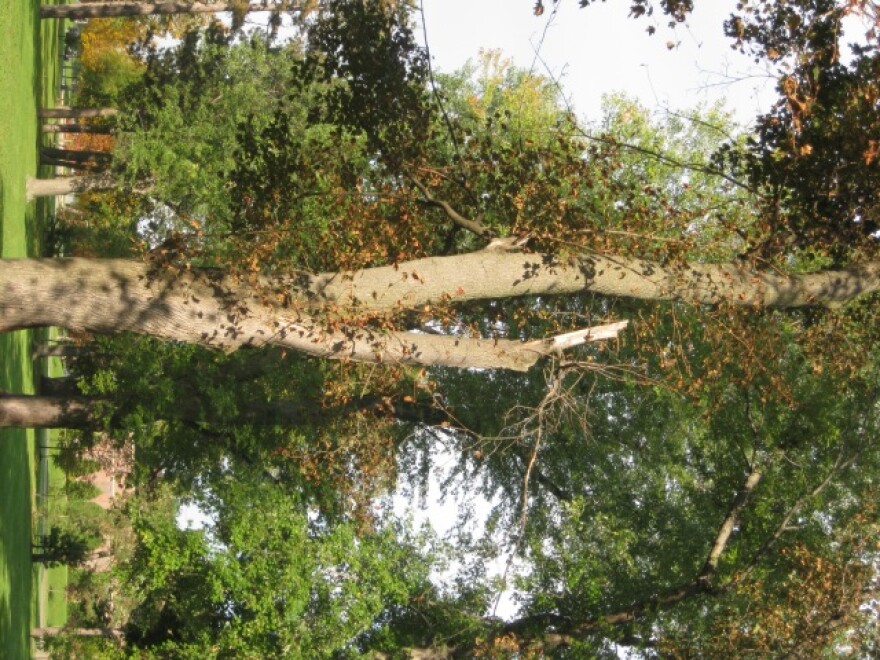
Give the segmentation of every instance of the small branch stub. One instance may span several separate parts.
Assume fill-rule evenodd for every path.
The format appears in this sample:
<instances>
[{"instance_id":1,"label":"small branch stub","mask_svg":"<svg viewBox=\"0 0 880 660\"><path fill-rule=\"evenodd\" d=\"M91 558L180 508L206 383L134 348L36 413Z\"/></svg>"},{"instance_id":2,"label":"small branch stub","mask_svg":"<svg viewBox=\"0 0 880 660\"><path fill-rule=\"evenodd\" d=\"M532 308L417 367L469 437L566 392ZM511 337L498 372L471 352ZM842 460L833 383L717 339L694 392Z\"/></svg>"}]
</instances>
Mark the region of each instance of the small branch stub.
<instances>
[{"instance_id":1,"label":"small branch stub","mask_svg":"<svg viewBox=\"0 0 880 660\"><path fill-rule=\"evenodd\" d=\"M528 343L534 345L541 345L545 353L550 351L546 349L561 351L590 342L617 338L619 333L628 326L628 320L601 325L575 331L540 340L536 340Z\"/></svg>"}]
</instances>

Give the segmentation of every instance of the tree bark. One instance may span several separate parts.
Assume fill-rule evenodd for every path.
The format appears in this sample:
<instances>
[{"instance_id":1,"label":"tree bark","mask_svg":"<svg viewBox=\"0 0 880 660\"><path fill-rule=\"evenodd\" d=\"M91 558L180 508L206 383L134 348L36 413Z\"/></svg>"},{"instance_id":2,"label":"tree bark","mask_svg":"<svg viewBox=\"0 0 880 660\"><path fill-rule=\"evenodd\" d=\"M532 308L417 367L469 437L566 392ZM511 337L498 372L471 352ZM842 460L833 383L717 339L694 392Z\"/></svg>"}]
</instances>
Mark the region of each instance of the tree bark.
<instances>
[{"instance_id":1,"label":"tree bark","mask_svg":"<svg viewBox=\"0 0 880 660\"><path fill-rule=\"evenodd\" d=\"M80 108L58 107L56 108L43 108L38 111L38 117L45 119L50 118L70 118L74 119L104 117L115 116L119 111L115 108ZM75 8L83 5L53 5L52 8L59 9Z\"/></svg>"},{"instance_id":2,"label":"tree bark","mask_svg":"<svg viewBox=\"0 0 880 660\"><path fill-rule=\"evenodd\" d=\"M96 400L87 397L63 396L42 396L7 394L0 394L0 428L14 427L19 428L58 428L89 429L94 428L96 421Z\"/></svg>"},{"instance_id":3,"label":"tree bark","mask_svg":"<svg viewBox=\"0 0 880 660\"><path fill-rule=\"evenodd\" d=\"M76 20L91 18L124 17L152 15L215 13L232 11L234 7L233 3L220 2L214 3L190 2L84 2L84 3L65 5L43 5L40 9L40 18L64 18ZM292 11L299 7L286 3L276 7L259 4L250 5L249 11L266 11L278 8Z\"/></svg>"},{"instance_id":4,"label":"tree bark","mask_svg":"<svg viewBox=\"0 0 880 660\"><path fill-rule=\"evenodd\" d=\"M627 323L622 322L528 342L372 330L368 328L324 325L302 311L289 307L267 307L263 295L216 271L161 269L144 263L122 260L76 259L0 260L0 331L53 325L73 330L112 334L126 331L229 351L249 346L274 345L312 356L366 362L384 362L465 368L496 368L526 370L541 358L577 344L616 337Z\"/></svg>"},{"instance_id":5,"label":"tree bark","mask_svg":"<svg viewBox=\"0 0 880 660\"><path fill-rule=\"evenodd\" d=\"M93 637L124 638L124 632L122 629L106 628L77 628L55 627L40 627L31 630L31 637L39 639L63 634L82 637Z\"/></svg>"},{"instance_id":6,"label":"tree bark","mask_svg":"<svg viewBox=\"0 0 880 660\"><path fill-rule=\"evenodd\" d=\"M53 346L42 344L34 349L32 355L34 359L55 357L60 358L75 358L88 353L84 346L77 346L73 344L57 344Z\"/></svg>"},{"instance_id":7,"label":"tree bark","mask_svg":"<svg viewBox=\"0 0 880 660\"><path fill-rule=\"evenodd\" d=\"M117 179L110 173L101 173L97 174L66 177L58 177L47 179L28 178L26 182L26 195L28 202L37 197L58 196L93 191L110 190L120 185ZM148 182L134 188L132 192L141 193L149 192L153 187Z\"/></svg>"},{"instance_id":8,"label":"tree bark","mask_svg":"<svg viewBox=\"0 0 880 660\"><path fill-rule=\"evenodd\" d=\"M861 295L880 290L880 263L872 263L844 270L792 275L768 271L757 271L735 264L695 264L669 265L623 256L586 254L565 262L549 254L527 254L483 250L468 254L420 259L395 265L344 273L304 274L294 284L305 289L314 302L373 311L404 309L445 301L457 302L535 295L553 295L591 292L612 296L650 300L673 300L710 305L724 303L756 307L789 308L807 306L837 307Z\"/></svg>"}]
</instances>

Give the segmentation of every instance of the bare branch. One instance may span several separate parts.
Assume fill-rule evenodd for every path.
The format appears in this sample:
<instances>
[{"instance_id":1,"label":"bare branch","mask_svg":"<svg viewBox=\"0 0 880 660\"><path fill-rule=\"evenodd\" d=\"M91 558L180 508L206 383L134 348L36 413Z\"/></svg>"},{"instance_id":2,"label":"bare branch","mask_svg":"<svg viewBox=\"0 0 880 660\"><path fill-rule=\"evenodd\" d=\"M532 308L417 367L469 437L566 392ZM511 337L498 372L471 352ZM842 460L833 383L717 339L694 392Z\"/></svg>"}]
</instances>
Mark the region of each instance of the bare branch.
<instances>
[{"instance_id":1,"label":"bare branch","mask_svg":"<svg viewBox=\"0 0 880 660\"><path fill-rule=\"evenodd\" d=\"M495 235L492 230L486 227L477 221L466 218L456 211L449 203L444 200L436 200L430 193L427 187L415 175L409 175L409 177L420 191L424 198L424 202L431 206L435 206L443 210L447 217L455 224L483 238L489 238Z\"/></svg>"}]
</instances>

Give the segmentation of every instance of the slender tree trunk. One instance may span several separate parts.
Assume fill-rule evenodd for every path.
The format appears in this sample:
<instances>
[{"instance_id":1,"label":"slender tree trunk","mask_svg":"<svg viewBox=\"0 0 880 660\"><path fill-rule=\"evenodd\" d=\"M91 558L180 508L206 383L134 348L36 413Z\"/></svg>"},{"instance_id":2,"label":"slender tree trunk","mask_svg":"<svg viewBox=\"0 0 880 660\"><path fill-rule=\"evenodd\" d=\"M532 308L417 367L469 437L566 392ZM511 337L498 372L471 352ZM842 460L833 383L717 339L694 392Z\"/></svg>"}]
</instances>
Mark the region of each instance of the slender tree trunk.
<instances>
[{"instance_id":1,"label":"slender tree trunk","mask_svg":"<svg viewBox=\"0 0 880 660\"><path fill-rule=\"evenodd\" d=\"M32 628L31 637L39 639L60 635L62 634L81 637L97 637L120 638L124 637L124 631L120 629L110 628L77 628L55 627Z\"/></svg>"},{"instance_id":2,"label":"slender tree trunk","mask_svg":"<svg viewBox=\"0 0 880 660\"><path fill-rule=\"evenodd\" d=\"M86 354L89 350L84 346L80 346L76 344L59 344L41 343L34 346L32 356L35 360L42 357L73 358Z\"/></svg>"},{"instance_id":3,"label":"slender tree trunk","mask_svg":"<svg viewBox=\"0 0 880 660\"><path fill-rule=\"evenodd\" d=\"M90 163L92 162L105 164L112 160L112 154L106 151L88 150L75 150L50 147L41 147L40 152L42 158L53 160L68 161L79 163Z\"/></svg>"},{"instance_id":4,"label":"slender tree trunk","mask_svg":"<svg viewBox=\"0 0 880 660\"><path fill-rule=\"evenodd\" d=\"M118 112L116 108L80 108L58 107L56 108L43 108L38 111L38 116L43 119L52 118L68 118L75 119L104 117L115 116ZM61 9L77 7L81 5L54 5L50 7Z\"/></svg>"},{"instance_id":5,"label":"slender tree trunk","mask_svg":"<svg viewBox=\"0 0 880 660\"><path fill-rule=\"evenodd\" d=\"M62 428L92 430L98 425L98 411L110 405L107 400L81 396L76 390L76 382L68 378L42 379L40 395L24 395L0 394L0 428ZM380 414L387 414L401 421L423 424L439 424L449 420L449 415L428 405L413 402L391 401L385 402L372 398L364 398L327 410L316 409L313 405L291 400L241 402L239 415L234 423L258 426L291 426L314 422L325 417L345 415L357 410L374 410ZM180 401L179 406L166 421L176 420L191 425L206 423L227 426L231 423L228 419L211 419L211 410L206 410L196 399ZM46 380L64 382L45 387Z\"/></svg>"},{"instance_id":6,"label":"slender tree trunk","mask_svg":"<svg viewBox=\"0 0 880 660\"><path fill-rule=\"evenodd\" d=\"M39 381L39 391L41 395L56 397L77 397L81 395L77 385L77 379L72 376L64 376L52 377L41 375Z\"/></svg>"},{"instance_id":7,"label":"slender tree trunk","mask_svg":"<svg viewBox=\"0 0 880 660\"><path fill-rule=\"evenodd\" d=\"M101 173L106 170L106 166L101 164L94 163L63 160L48 158L41 158L41 165L52 167L61 167L80 172Z\"/></svg>"},{"instance_id":8,"label":"slender tree trunk","mask_svg":"<svg viewBox=\"0 0 880 660\"><path fill-rule=\"evenodd\" d=\"M61 18L76 19L159 15L214 13L232 11L234 7L233 3L219 2L210 4L199 2L84 2L84 3L65 5L43 5L40 9L40 18ZM294 11L297 7L291 3L273 5L252 4L248 11L270 10L277 7Z\"/></svg>"},{"instance_id":9,"label":"slender tree trunk","mask_svg":"<svg viewBox=\"0 0 880 660\"><path fill-rule=\"evenodd\" d=\"M40 151L41 164L49 166L66 167L77 170L98 172L106 169L112 159L112 154L103 151L81 150L72 150L49 147L42 147Z\"/></svg>"},{"instance_id":10,"label":"slender tree trunk","mask_svg":"<svg viewBox=\"0 0 880 660\"><path fill-rule=\"evenodd\" d=\"M74 133L97 134L113 134L114 128L110 126L96 126L85 124L73 123L71 124L42 124L41 131L45 133Z\"/></svg>"}]
</instances>

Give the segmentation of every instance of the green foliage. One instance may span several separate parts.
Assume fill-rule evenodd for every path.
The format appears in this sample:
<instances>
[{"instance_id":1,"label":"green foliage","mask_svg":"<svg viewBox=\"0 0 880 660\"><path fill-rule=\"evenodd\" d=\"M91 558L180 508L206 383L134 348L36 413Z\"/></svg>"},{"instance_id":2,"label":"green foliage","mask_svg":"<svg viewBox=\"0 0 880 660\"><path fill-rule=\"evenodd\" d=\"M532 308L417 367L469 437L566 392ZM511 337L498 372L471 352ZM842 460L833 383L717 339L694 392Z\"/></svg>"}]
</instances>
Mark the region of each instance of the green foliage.
<instances>
[{"instance_id":1,"label":"green foliage","mask_svg":"<svg viewBox=\"0 0 880 660\"><path fill-rule=\"evenodd\" d=\"M100 489L91 482L86 480L68 480L66 487L66 494L69 499L90 500L94 498L100 493Z\"/></svg>"},{"instance_id":2,"label":"green foliage","mask_svg":"<svg viewBox=\"0 0 880 660\"><path fill-rule=\"evenodd\" d=\"M258 654L267 657L333 657L363 631L368 630L384 610L405 602L413 589L425 581L427 574L411 548L390 529L357 535L350 525L329 526L302 513L298 502L270 484L231 478L208 495L215 519L210 533L178 530L173 520L144 508L132 512L138 540L136 552L124 569L127 587L138 591L142 602L132 614L127 635L130 643L161 655L170 653L180 657L222 657Z\"/></svg>"},{"instance_id":3,"label":"green foliage","mask_svg":"<svg viewBox=\"0 0 880 660\"><path fill-rule=\"evenodd\" d=\"M96 546L96 540L85 533L81 530L67 529L57 526L52 526L47 534L39 538L32 553L33 561L42 563L49 567L62 564L73 565L78 565L87 559L89 551Z\"/></svg>"},{"instance_id":4,"label":"green foliage","mask_svg":"<svg viewBox=\"0 0 880 660\"><path fill-rule=\"evenodd\" d=\"M83 392L104 399L103 423L120 437L137 437L137 484L165 500L131 502L136 549L119 571L134 606L127 639L145 657L342 657L448 644L460 655L611 656L617 643L684 656L791 652L797 636L837 643L816 621L863 625L858 594L871 588L878 453L876 300L862 300L843 310L777 312L573 295L407 309L392 318L354 318L357 326L530 339L588 326L606 317L631 319L633 328L618 345L581 347L524 374L331 365L260 348L223 356L192 347L124 336L101 340L75 368ZM143 81L129 88L119 154L128 181L151 179L156 185L144 239L172 254L158 267L222 266L258 289L267 304L310 305L289 296L299 270L334 270L470 251L485 246L485 235L467 235L437 199L482 224L489 234L525 237L564 266L589 253L653 259L685 273L689 262L772 263L797 272L862 260L876 251L871 222L875 194L873 50L862 51L851 67L841 65L830 44L842 12L824 0L769 4L736 37L771 59L791 59L781 101L750 141L729 131L729 120L718 107L657 119L625 97L608 98L605 124L589 133L562 107L551 84L514 69L495 56L441 81L431 104L426 66L401 8L382 2L336 2L310 25L306 39L281 46L256 38L236 41L218 25L187 35L177 49L149 54ZM415 538L376 504L398 479L426 491L440 442L453 457L441 491L466 501L454 544ZM213 516L207 531L177 529L173 494L198 503ZM487 616L499 591L513 590L520 618L505 623ZM475 492L492 504L484 533L467 528ZM658 5L676 22L691 10L686 1ZM491 576L488 563L509 558L506 577ZM433 417L405 418L406 405L428 407ZM445 566L455 577L434 585L431 573ZM809 26L793 20L791 5L807 12ZM634 14L650 13L651 2L634 2ZM328 326L348 320L328 311Z\"/></svg>"},{"instance_id":5,"label":"green foliage","mask_svg":"<svg viewBox=\"0 0 880 660\"><path fill-rule=\"evenodd\" d=\"M77 91L77 102L83 107L112 107L121 99L128 88L138 82L143 73L142 66L127 53L116 50L101 51L90 66L83 69L80 76Z\"/></svg>"}]
</instances>

